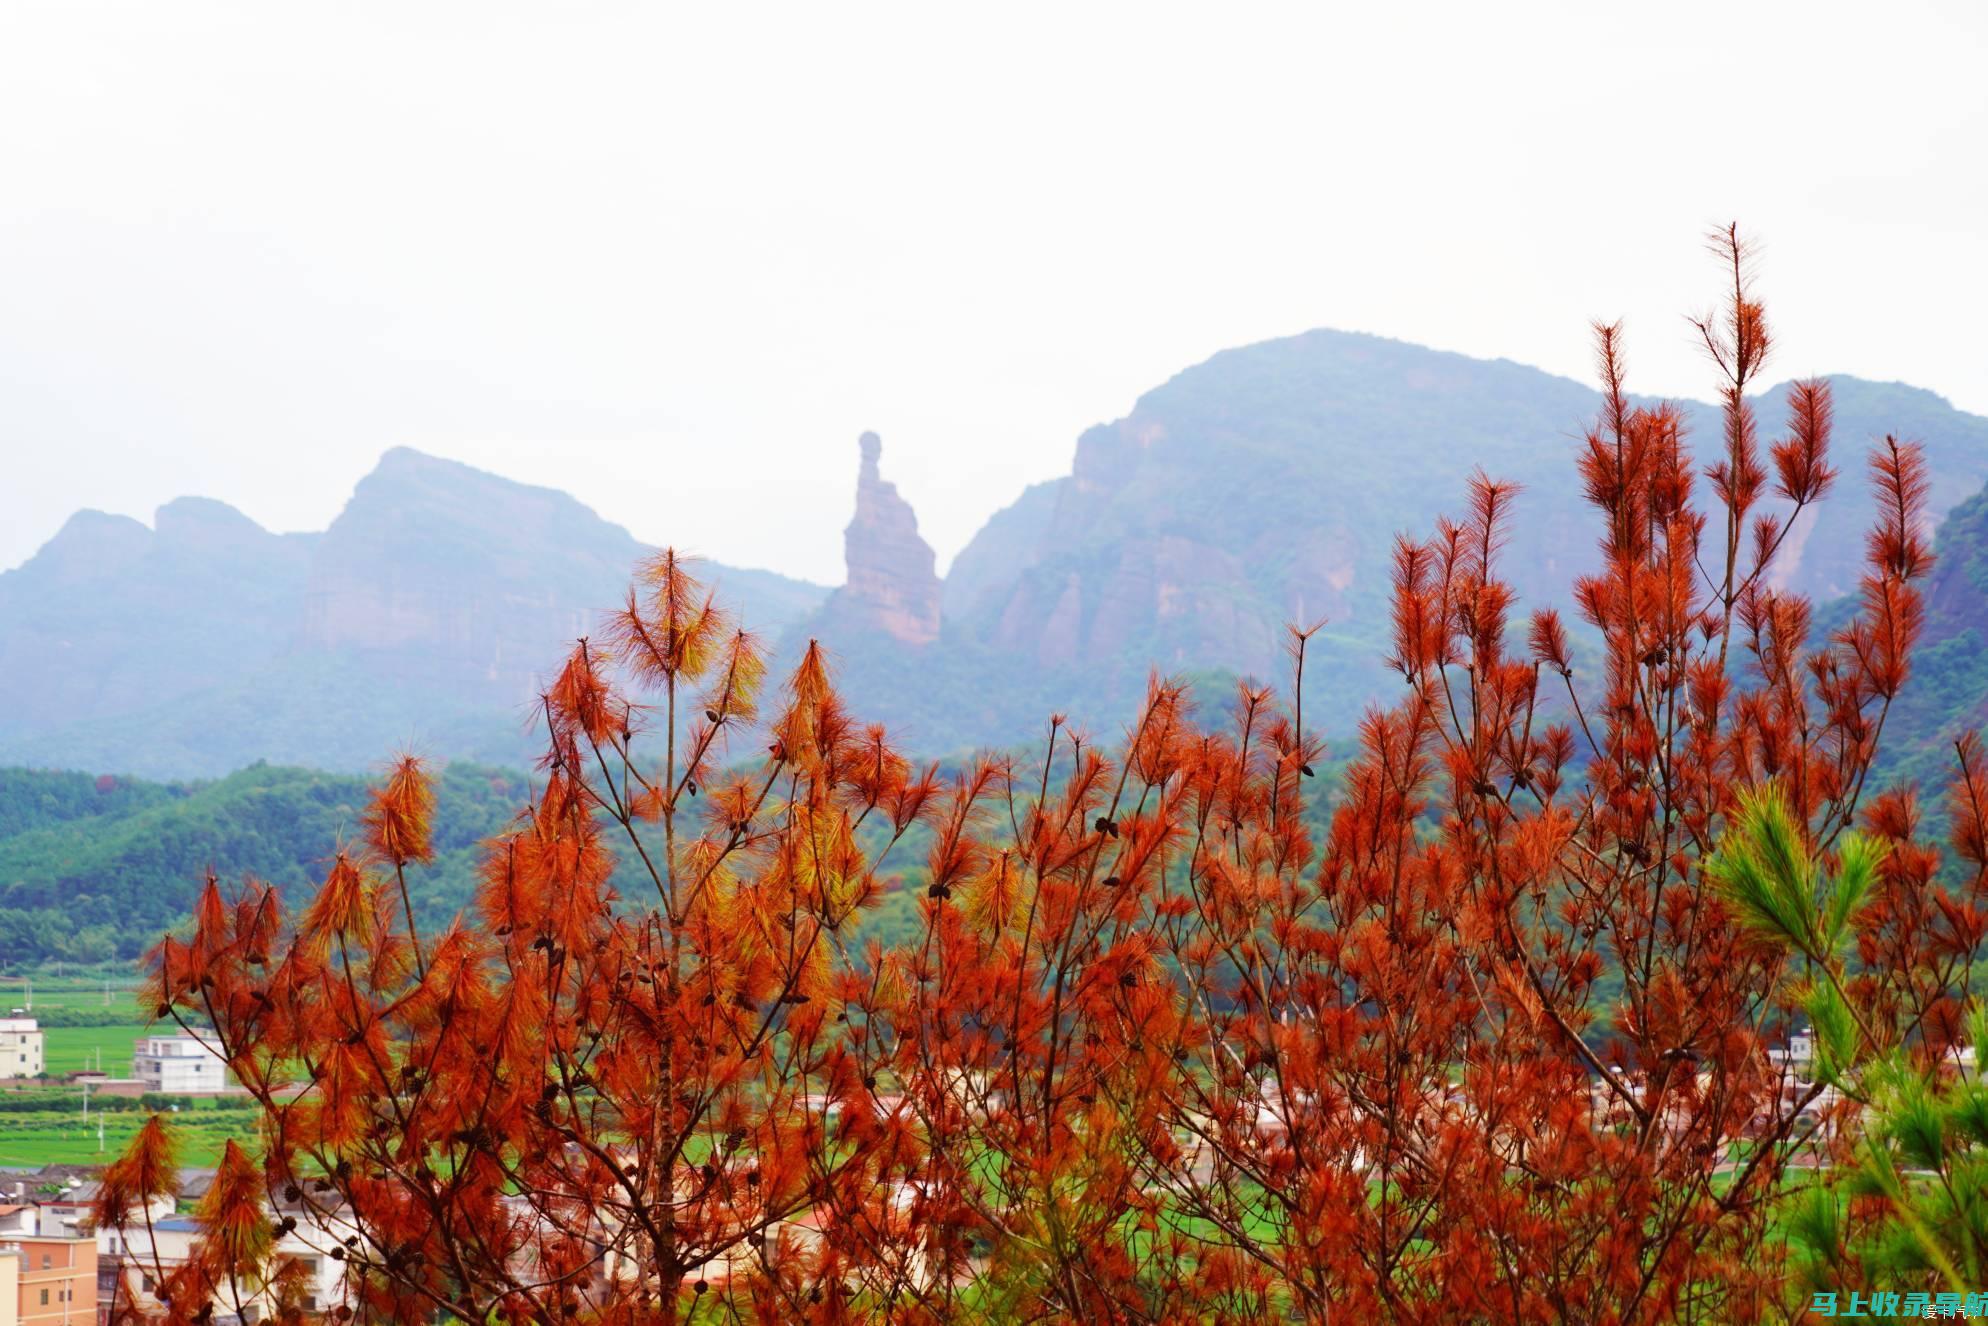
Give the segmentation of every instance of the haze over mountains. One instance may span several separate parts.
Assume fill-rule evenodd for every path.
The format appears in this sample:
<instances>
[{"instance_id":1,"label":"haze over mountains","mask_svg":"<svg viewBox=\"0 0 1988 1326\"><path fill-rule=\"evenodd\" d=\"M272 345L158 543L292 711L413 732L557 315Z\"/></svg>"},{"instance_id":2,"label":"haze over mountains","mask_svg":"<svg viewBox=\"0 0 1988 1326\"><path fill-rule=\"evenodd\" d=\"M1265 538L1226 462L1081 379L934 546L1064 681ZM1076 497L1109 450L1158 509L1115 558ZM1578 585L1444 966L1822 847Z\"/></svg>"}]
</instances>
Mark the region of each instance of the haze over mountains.
<instances>
[{"instance_id":1,"label":"haze over mountains","mask_svg":"<svg viewBox=\"0 0 1988 1326\"><path fill-rule=\"evenodd\" d=\"M1150 668L1284 680L1284 623L1327 619L1308 675L1307 718L1345 732L1363 706L1394 694L1385 655L1390 545L1459 507L1471 468L1519 482L1523 488L1506 564L1527 608L1562 596L1595 539L1571 459L1599 399L1592 389L1509 361L1483 361L1393 341L1323 330L1219 353L1143 396L1125 419L1090 429L1079 440L1069 476L1031 487L989 521L941 580L930 549L887 477L888 441L866 436L850 457L858 473L844 585L834 591L761 571L709 566L723 596L788 658L810 636L833 651L849 699L859 715L888 722L908 749L938 754L1029 740L1050 712L1105 732L1131 714ZM22 568L0 575L0 762L168 777L215 775L260 759L333 769L368 768L399 745L431 754L521 764L533 748L524 728L538 682L604 609L614 606L644 548L568 496L402 449L390 450L320 535L271 535L228 506L184 497L159 511L154 525L83 511ZM1940 549L1956 566L1988 540L1988 422L1914 387L1836 377L1836 492L1813 517L1805 517L1776 571L1783 582L1824 602L1854 589L1870 502L1861 461L1869 442L1887 431L1924 442L1937 518L1967 503ZM1988 579L1954 581L1943 564L1935 638L1957 683L1988 706L1988 676L1960 678L1954 664L1978 654ZM1764 393L1763 441L1781 422L1781 387ZM1693 435L1712 446L1710 407L1693 406ZM1948 721L1942 704L1921 717L1930 734Z\"/></svg>"},{"instance_id":2,"label":"haze over mountains","mask_svg":"<svg viewBox=\"0 0 1988 1326\"><path fill-rule=\"evenodd\" d=\"M32 560L0 578L0 761L165 777L218 774L259 759L333 769L363 769L405 744L444 757L482 756L515 766L526 759L525 726L538 679L624 590L637 561L651 550L563 493L516 483L407 449L394 449L362 480L332 527L318 534L271 535L234 509L205 499L179 499L161 508L153 526L95 512L79 512ZM770 573L713 568L725 591L752 619L776 630L807 612L827 591Z\"/></svg>"}]
</instances>

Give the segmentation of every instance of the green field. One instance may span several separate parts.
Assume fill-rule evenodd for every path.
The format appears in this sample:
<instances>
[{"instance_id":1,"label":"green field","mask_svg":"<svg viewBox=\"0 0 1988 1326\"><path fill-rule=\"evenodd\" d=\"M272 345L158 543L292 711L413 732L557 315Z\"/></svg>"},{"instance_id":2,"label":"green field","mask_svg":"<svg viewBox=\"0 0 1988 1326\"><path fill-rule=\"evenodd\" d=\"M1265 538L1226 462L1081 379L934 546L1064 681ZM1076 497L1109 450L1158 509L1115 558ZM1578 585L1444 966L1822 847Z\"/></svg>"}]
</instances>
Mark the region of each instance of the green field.
<instances>
[{"instance_id":1,"label":"green field","mask_svg":"<svg viewBox=\"0 0 1988 1326\"><path fill-rule=\"evenodd\" d=\"M129 1077L134 1042L148 1033L148 1026L133 1022L106 1027L45 1028L45 1070L50 1078L85 1069L99 1070L113 1077Z\"/></svg>"},{"instance_id":2,"label":"green field","mask_svg":"<svg viewBox=\"0 0 1988 1326\"><path fill-rule=\"evenodd\" d=\"M33 980L32 999L36 1013L51 1009L105 1010L122 1011L135 1021L141 1018L135 979L130 977L112 981L107 995L104 981L60 980L38 977ZM0 976L0 1007L7 1009L23 1007L27 998L27 982L20 976Z\"/></svg>"},{"instance_id":3,"label":"green field","mask_svg":"<svg viewBox=\"0 0 1988 1326\"><path fill-rule=\"evenodd\" d=\"M0 1112L0 1166L39 1166L52 1163L101 1164L115 1158L149 1116L147 1109L100 1110L93 1098L87 1122L82 1112L82 1093L77 1090L45 1088L32 1092L46 1108ZM197 1100L172 1116L180 1143L180 1164L191 1166L212 1166L217 1162L224 1142L230 1137L246 1142L252 1140L257 1112L251 1109L223 1109L208 1100Z\"/></svg>"}]
</instances>

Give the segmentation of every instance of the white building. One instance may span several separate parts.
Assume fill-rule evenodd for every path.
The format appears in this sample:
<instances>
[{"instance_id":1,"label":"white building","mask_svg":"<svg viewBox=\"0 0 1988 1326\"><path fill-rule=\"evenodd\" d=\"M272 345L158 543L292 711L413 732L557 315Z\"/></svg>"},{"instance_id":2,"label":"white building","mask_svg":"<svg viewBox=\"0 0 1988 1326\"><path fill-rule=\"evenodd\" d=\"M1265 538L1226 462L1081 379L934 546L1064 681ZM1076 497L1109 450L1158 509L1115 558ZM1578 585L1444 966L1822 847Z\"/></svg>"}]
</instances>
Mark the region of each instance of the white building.
<instances>
[{"instance_id":1,"label":"white building","mask_svg":"<svg viewBox=\"0 0 1988 1326\"><path fill-rule=\"evenodd\" d=\"M154 1220L149 1228L139 1219L121 1229L98 1229L97 1234L99 1304L108 1304L115 1293L121 1305L133 1304L147 1311L159 1308L157 1277L188 1261L203 1232L194 1220L180 1215ZM349 1303L344 1263L327 1255L343 1229L335 1233L303 1225L278 1237L273 1248L277 1258L292 1258L301 1264L306 1284L303 1308L309 1314L320 1314ZM271 1296L259 1286L242 1286L247 1298L242 1321L251 1322L272 1316Z\"/></svg>"},{"instance_id":2,"label":"white building","mask_svg":"<svg viewBox=\"0 0 1988 1326\"><path fill-rule=\"evenodd\" d=\"M40 1232L40 1221L37 1206L32 1203L0 1203L0 1239L38 1236ZM5 1318L0 1316L0 1326L5 1326Z\"/></svg>"},{"instance_id":3,"label":"white building","mask_svg":"<svg viewBox=\"0 0 1988 1326\"><path fill-rule=\"evenodd\" d=\"M154 1091L178 1094L215 1093L226 1089L226 1067L221 1055L209 1044L189 1035L149 1036L137 1042L133 1062L133 1076Z\"/></svg>"},{"instance_id":4,"label":"white building","mask_svg":"<svg viewBox=\"0 0 1988 1326\"><path fill-rule=\"evenodd\" d=\"M44 1035L35 1018L17 1015L0 1018L0 1079L29 1078L41 1075L44 1071Z\"/></svg>"},{"instance_id":5,"label":"white building","mask_svg":"<svg viewBox=\"0 0 1988 1326\"><path fill-rule=\"evenodd\" d=\"M39 1199L36 1203L40 1236L68 1238L92 1235L95 1227L93 1206L100 1189L100 1183L90 1181L69 1186L59 1194ZM142 1225L147 1218L156 1221L172 1217L176 1211L176 1202L169 1196L158 1196L144 1205L134 1207L131 1218L133 1223Z\"/></svg>"}]
</instances>

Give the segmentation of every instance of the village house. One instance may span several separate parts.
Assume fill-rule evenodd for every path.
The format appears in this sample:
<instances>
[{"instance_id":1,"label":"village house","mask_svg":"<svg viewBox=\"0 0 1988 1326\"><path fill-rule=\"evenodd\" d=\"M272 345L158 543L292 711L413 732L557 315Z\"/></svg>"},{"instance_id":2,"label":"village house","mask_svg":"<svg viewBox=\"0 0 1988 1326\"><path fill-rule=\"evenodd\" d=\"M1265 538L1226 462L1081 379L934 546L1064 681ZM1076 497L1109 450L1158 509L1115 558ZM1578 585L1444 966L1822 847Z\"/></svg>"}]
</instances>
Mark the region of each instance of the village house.
<instances>
[{"instance_id":1,"label":"village house","mask_svg":"<svg viewBox=\"0 0 1988 1326\"><path fill-rule=\"evenodd\" d=\"M133 1061L133 1076L149 1090L182 1095L222 1092L228 1088L225 1061L212 1045L192 1035L147 1036L136 1043Z\"/></svg>"},{"instance_id":2,"label":"village house","mask_svg":"<svg viewBox=\"0 0 1988 1326\"><path fill-rule=\"evenodd\" d=\"M44 1034L35 1018L23 1015L17 1010L14 1016L0 1017L0 1079L37 1078L44 1073Z\"/></svg>"},{"instance_id":3,"label":"village house","mask_svg":"<svg viewBox=\"0 0 1988 1326\"><path fill-rule=\"evenodd\" d=\"M95 1235L93 1206L101 1185L93 1180L67 1187L60 1193L42 1198L35 1203L39 1213L39 1233L45 1236L79 1237ZM132 1220L141 1223L146 1219L159 1220L171 1217L177 1211L174 1199L168 1196L158 1196L145 1206L133 1209Z\"/></svg>"},{"instance_id":4,"label":"village house","mask_svg":"<svg viewBox=\"0 0 1988 1326\"><path fill-rule=\"evenodd\" d=\"M0 1270L0 1286L12 1282L11 1310L17 1326L95 1326L97 1315L97 1282L96 1243L90 1238L9 1237L0 1241L0 1259L12 1263L6 1270Z\"/></svg>"}]
</instances>

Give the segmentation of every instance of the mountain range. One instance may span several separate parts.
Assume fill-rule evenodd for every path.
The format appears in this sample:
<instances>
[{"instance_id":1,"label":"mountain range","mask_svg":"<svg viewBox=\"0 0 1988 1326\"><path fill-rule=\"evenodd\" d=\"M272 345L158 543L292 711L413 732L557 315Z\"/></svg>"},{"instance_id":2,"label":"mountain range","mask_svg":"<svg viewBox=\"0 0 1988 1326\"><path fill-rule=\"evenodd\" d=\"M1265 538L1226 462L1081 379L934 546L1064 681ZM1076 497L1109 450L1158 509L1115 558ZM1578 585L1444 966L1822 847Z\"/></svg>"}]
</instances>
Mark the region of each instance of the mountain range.
<instances>
[{"instance_id":1,"label":"mountain range","mask_svg":"<svg viewBox=\"0 0 1988 1326\"><path fill-rule=\"evenodd\" d=\"M526 727L539 680L624 592L636 563L652 551L566 494L515 482L399 447L386 453L325 532L273 535L222 502L186 497L160 507L153 525L92 511L79 512L26 564L0 576L0 763L173 777L220 774L258 760L338 770L366 769L402 745L451 758L481 757L514 766L528 762ZM724 593L747 617L777 631L809 614L828 591L768 572L714 568Z\"/></svg>"},{"instance_id":2,"label":"mountain range","mask_svg":"<svg viewBox=\"0 0 1988 1326\"><path fill-rule=\"evenodd\" d=\"M1583 385L1505 360L1486 361L1365 335L1317 331L1221 352L1142 396L1126 417L1082 434L1069 475L1030 487L987 522L942 578L874 434L859 439L844 584L831 589L752 569L707 566L723 597L789 658L810 637L828 645L854 710L889 724L907 749L931 755L1028 740L1054 710L1102 733L1129 717L1151 668L1214 680L1238 673L1283 682L1285 623L1323 621L1307 676L1307 715L1328 731L1347 731L1364 706L1394 694L1385 657L1391 542L1459 509L1473 468L1522 485L1505 566L1528 607L1564 601L1570 578L1593 561L1594 531L1572 458L1600 397ZM645 546L571 498L402 448L389 451L325 532L274 535L220 502L186 497L163 506L152 523L81 511L26 564L0 576L0 762L169 778L218 775L260 759L334 770L366 769L398 747L516 767L529 757L532 697L569 642L617 602ZM1860 455L1887 431L1926 445L1940 555L1923 686L1901 707L1900 724L1929 749L1961 718L1988 718L1988 667L1976 668L1988 614L1988 422L1920 388L1835 376L1837 491L1794 532L1774 575L1824 603L1853 591L1871 504ZM1718 436L1711 406L1685 404L1701 448ZM1780 386L1762 398L1764 440L1780 425Z\"/></svg>"},{"instance_id":3,"label":"mountain range","mask_svg":"<svg viewBox=\"0 0 1988 1326\"><path fill-rule=\"evenodd\" d=\"M1591 388L1508 361L1485 361L1368 336L1321 331L1224 352L1144 395L1125 418L1082 434L1070 475L1031 487L989 521L939 581L902 500L877 478L873 440L865 439L856 515L849 528L849 584L797 630L829 642L856 711L885 718L915 750L1012 743L1037 734L1052 711L1104 732L1131 717L1152 668L1218 682L1235 674L1287 682L1286 625L1324 622L1308 653L1306 712L1329 732L1348 733L1366 706L1398 696L1400 679L1383 664L1389 646L1391 549L1398 533L1426 534L1439 516L1459 513L1473 469L1520 485L1503 566L1526 610L1547 603L1571 614L1571 579L1595 564L1597 531L1573 459L1601 398ZM1931 594L1924 678L1895 718L1900 752L1942 746L1962 714L1988 719L1988 663L1970 673L1988 622L1988 422L1919 387L1834 376L1834 461L1842 473L1830 497L1802 514L1772 571L1776 582L1827 606L1855 593L1874 504L1865 466L1871 445L1888 432L1923 444L1932 480L1927 515L1942 532L1942 575ZM1701 448L1718 445L1716 408L1683 401L1687 425ZM1762 441L1779 435L1786 383L1760 393ZM1957 575L1977 547L1983 594L1970 599Z\"/></svg>"}]
</instances>

